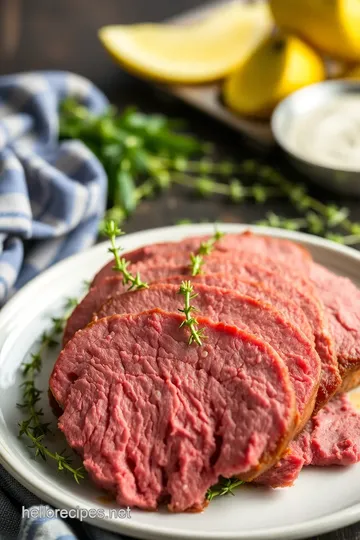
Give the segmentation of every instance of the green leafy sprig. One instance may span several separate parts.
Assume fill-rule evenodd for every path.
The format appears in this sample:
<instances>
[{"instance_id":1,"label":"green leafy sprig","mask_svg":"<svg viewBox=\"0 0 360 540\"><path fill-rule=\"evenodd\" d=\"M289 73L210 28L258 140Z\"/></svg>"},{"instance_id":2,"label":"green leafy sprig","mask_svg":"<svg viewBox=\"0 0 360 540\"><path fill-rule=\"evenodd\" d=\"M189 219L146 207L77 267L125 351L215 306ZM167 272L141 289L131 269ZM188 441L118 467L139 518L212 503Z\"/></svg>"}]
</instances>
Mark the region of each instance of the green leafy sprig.
<instances>
[{"instance_id":1,"label":"green leafy sprig","mask_svg":"<svg viewBox=\"0 0 360 540\"><path fill-rule=\"evenodd\" d=\"M195 276L201 273L202 267L204 263L204 257L210 254L214 250L216 243L226 234L216 230L214 234L210 239L206 241L201 243L199 248L196 254L190 254L190 268L192 276Z\"/></svg>"},{"instance_id":2,"label":"green leafy sprig","mask_svg":"<svg viewBox=\"0 0 360 540\"><path fill-rule=\"evenodd\" d=\"M224 197L236 205L248 200L263 204L274 198L282 198L289 201L297 214L294 218L284 218L273 213L260 222L269 226L278 226L292 230L303 230L347 245L360 243L360 223L351 221L349 210L333 204L327 204L311 196L305 186L289 180L273 168L253 160L247 160L240 163L229 161L215 161L211 159L212 146L195 138L177 132L184 125L160 115L146 115L132 108L120 114L112 107L100 115L92 115L87 108L70 99L62 104L60 115L60 136L64 139L80 139L92 150L102 163L108 175L109 209L105 218L114 220L117 225L121 225L143 200L176 184L182 186L203 197ZM219 182L215 177L223 179Z\"/></svg>"},{"instance_id":3,"label":"green leafy sprig","mask_svg":"<svg viewBox=\"0 0 360 540\"><path fill-rule=\"evenodd\" d=\"M59 336L63 331L67 320L78 302L76 298L69 298L66 303L64 314L60 317L53 317L51 330L42 334L39 347L36 353L32 353L29 361L23 364L23 374L24 380L21 385L22 393L22 402L16 405L28 416L19 424L19 437L25 436L29 442L29 448L35 450L35 458L39 456L44 460L49 458L57 462L58 471L66 470L72 474L77 483L83 476L83 467L74 469L71 464L71 459L64 451L60 453L56 452L51 452L44 443L45 436L50 434L50 424L43 421L43 409L38 406L43 392L36 387L35 379L42 369L43 355L47 350L57 345Z\"/></svg>"},{"instance_id":4,"label":"green leafy sprig","mask_svg":"<svg viewBox=\"0 0 360 540\"><path fill-rule=\"evenodd\" d=\"M208 489L206 496L206 498L210 503L214 498L219 497L230 494L230 495L234 495L234 489L244 484L245 482L234 477L229 479L221 478L217 484Z\"/></svg>"},{"instance_id":5,"label":"green leafy sprig","mask_svg":"<svg viewBox=\"0 0 360 540\"><path fill-rule=\"evenodd\" d=\"M194 137L178 133L182 126L182 122L170 120L162 115L145 115L133 108L129 108L120 114L112 106L101 115L94 115L85 107L73 99L67 99L62 104L60 111L60 139L80 139L99 159L108 175L108 204L110 209L104 220L113 219L119 225L134 211L141 200L152 195L157 190L166 189L170 184L170 170L165 160L174 160L179 156L186 158L201 155L209 148Z\"/></svg>"},{"instance_id":6,"label":"green leafy sprig","mask_svg":"<svg viewBox=\"0 0 360 540\"><path fill-rule=\"evenodd\" d=\"M184 296L184 308L178 310L185 315L185 320L181 323L180 327L187 326L190 330L189 345L195 343L200 346L202 345L202 340L206 337L204 334L204 330L198 328L198 322L196 318L192 316L192 312L197 311L191 304L191 300L195 298L197 295L194 291L194 289L190 281L183 281L178 292Z\"/></svg>"},{"instance_id":7,"label":"green leafy sprig","mask_svg":"<svg viewBox=\"0 0 360 540\"><path fill-rule=\"evenodd\" d=\"M130 285L129 290L141 289L148 288L148 284L142 281L139 272L134 276L130 273L128 269L129 262L125 258L121 258L120 255L121 248L116 245L116 238L124 233L116 224L114 220L108 220L105 224L103 231L105 235L109 238L111 245L108 251L113 254L115 260L115 264L113 268L115 271L120 272L123 276L123 285Z\"/></svg>"},{"instance_id":8,"label":"green leafy sprig","mask_svg":"<svg viewBox=\"0 0 360 540\"><path fill-rule=\"evenodd\" d=\"M307 187L289 180L272 167L264 165L253 160L247 160L239 164L235 164L229 161L216 163L208 159L200 161L182 160L176 169L188 174L202 174L206 171L207 177L188 177L184 179L175 179L175 182L191 187L203 196L223 195L235 203L240 203L250 196L259 204L267 202L270 197L287 199L300 216L295 218L284 218L272 212L268 213L265 220L261 220L258 224L292 230L301 230L330 239L336 242L349 245L360 243L360 222L354 222L349 218L350 212L348 208L325 203L309 195ZM234 178L234 174L251 182L251 186L247 186L238 178ZM226 183L216 181L212 175L226 178Z\"/></svg>"}]
</instances>

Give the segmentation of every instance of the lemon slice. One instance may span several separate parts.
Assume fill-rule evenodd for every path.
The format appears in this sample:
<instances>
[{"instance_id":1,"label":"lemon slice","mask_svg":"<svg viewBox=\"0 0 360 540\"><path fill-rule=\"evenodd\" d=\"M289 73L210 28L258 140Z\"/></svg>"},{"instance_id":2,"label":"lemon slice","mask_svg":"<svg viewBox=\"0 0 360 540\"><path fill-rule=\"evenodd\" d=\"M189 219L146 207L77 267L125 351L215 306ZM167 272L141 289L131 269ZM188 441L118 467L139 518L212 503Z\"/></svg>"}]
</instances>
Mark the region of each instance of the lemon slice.
<instances>
[{"instance_id":1,"label":"lemon slice","mask_svg":"<svg viewBox=\"0 0 360 540\"><path fill-rule=\"evenodd\" d=\"M215 10L206 18L185 25L151 24L109 26L101 28L98 35L104 46L117 62L130 71L145 77L168 83L202 83L222 78L242 64L255 48L269 33L272 23L270 12L266 3L260 2L253 4L232 3Z\"/></svg>"}]
</instances>

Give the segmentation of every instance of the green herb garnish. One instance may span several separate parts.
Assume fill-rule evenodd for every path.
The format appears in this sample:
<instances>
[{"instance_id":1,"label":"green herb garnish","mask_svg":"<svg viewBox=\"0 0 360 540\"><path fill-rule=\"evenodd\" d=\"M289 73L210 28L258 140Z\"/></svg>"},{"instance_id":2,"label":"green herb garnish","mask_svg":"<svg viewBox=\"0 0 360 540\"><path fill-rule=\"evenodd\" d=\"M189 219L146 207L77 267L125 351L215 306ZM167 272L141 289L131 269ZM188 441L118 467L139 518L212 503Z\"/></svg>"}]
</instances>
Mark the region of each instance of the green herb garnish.
<instances>
[{"instance_id":1,"label":"green herb garnish","mask_svg":"<svg viewBox=\"0 0 360 540\"><path fill-rule=\"evenodd\" d=\"M223 197L235 204L241 204L245 201L253 201L258 204L263 204L274 198L283 198L291 204L298 215L286 219L271 213L259 223L269 226L278 226L292 230L301 230L325 237L337 242L350 245L360 243L360 223L349 219L349 209L326 203L310 196L306 187L286 178L275 169L254 160L247 160L240 163L229 161L215 162L210 156L212 147L196 138L179 134L178 130L181 125L163 116L143 114L134 109L128 109L120 114L112 107L102 115L94 116L83 106L73 100L66 100L60 109L60 137L64 139L78 139L84 142L103 164L108 177L109 209L105 219L112 219L120 226L145 198L153 196L159 191L168 189L175 185L180 185L203 197Z\"/></svg>"},{"instance_id":2,"label":"green herb garnish","mask_svg":"<svg viewBox=\"0 0 360 540\"><path fill-rule=\"evenodd\" d=\"M196 254L190 254L190 265L191 275L195 276L201 273L202 267L204 263L204 256L209 255L213 251L216 243L226 234L216 230L214 234L210 239L205 242L202 242Z\"/></svg>"},{"instance_id":3,"label":"green herb garnish","mask_svg":"<svg viewBox=\"0 0 360 540\"><path fill-rule=\"evenodd\" d=\"M115 264L113 268L115 271L120 272L123 276L123 284L126 285L130 284L129 290L148 288L148 284L142 281L139 272L135 276L131 274L127 268L130 263L124 258L120 258L120 254L121 248L116 245L116 238L119 236L124 234L122 230L118 228L114 220L108 220L105 224L103 231L104 233L109 239L111 243L111 246L108 251L113 254L115 260Z\"/></svg>"},{"instance_id":4,"label":"green herb garnish","mask_svg":"<svg viewBox=\"0 0 360 540\"><path fill-rule=\"evenodd\" d=\"M49 332L46 332L42 335L39 347L36 353L31 353L31 361L23 363L23 376L25 380L21 385L22 393L22 401L17 405L28 417L19 424L19 437L25 436L30 441L29 448L35 449L35 458L39 456L44 460L49 458L57 462L58 470L61 471L66 470L72 474L77 483L83 476L83 467L75 469L71 465L71 458L63 452L51 452L44 443L45 436L50 434L50 424L42 421L44 414L42 408L38 407L43 392L36 387L35 380L36 375L40 373L42 366L42 358L44 353L49 349L57 345L59 335L64 330L65 324L77 303L77 299L69 298L65 306L65 313L60 317L52 318L52 326Z\"/></svg>"},{"instance_id":5,"label":"green herb garnish","mask_svg":"<svg viewBox=\"0 0 360 540\"><path fill-rule=\"evenodd\" d=\"M206 496L206 498L210 503L214 498L219 497L230 494L234 496L233 490L238 487L244 484L245 482L236 478L227 479L221 478L217 484L208 489Z\"/></svg>"},{"instance_id":6,"label":"green herb garnish","mask_svg":"<svg viewBox=\"0 0 360 540\"><path fill-rule=\"evenodd\" d=\"M190 314L196 310L191 304L191 300L195 298L197 295L194 291L194 289L190 281L183 281L178 292L184 296L184 308L178 310L185 315L185 320L181 323L180 328L187 325L190 330L189 345L190 345L194 342L201 347L202 341L205 337L203 329L198 329L198 321Z\"/></svg>"}]
</instances>

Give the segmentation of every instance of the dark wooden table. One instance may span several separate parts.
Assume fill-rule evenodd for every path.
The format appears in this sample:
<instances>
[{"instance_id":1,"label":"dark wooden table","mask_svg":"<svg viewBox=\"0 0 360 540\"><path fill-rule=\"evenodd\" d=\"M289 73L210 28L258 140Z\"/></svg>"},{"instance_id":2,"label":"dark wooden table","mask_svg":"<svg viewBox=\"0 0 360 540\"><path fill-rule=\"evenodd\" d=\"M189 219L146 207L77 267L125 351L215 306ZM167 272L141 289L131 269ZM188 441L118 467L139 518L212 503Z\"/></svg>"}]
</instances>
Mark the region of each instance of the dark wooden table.
<instances>
[{"instance_id":1,"label":"dark wooden table","mask_svg":"<svg viewBox=\"0 0 360 540\"><path fill-rule=\"evenodd\" d=\"M111 101L121 108L134 103L145 111L160 112L187 119L191 131L215 143L221 156L239 159L257 156L243 138L230 130L182 104L165 96L120 70L109 58L102 48L97 38L97 28L107 24L147 21L160 21L177 13L201 4L202 0L0 0L0 74L43 69L56 69L73 71L89 78L105 92ZM262 218L268 210L272 210L283 215L293 215L289 203L282 201L260 206L250 203L239 205L231 205L222 200L199 200L190 197L186 191L174 190L153 201L144 202L126 226L128 232L145 228L174 224L178 219L211 220L241 222L252 222ZM360 220L360 203L352 200L342 200L338 197L312 188L313 192L322 200L332 200L350 207L354 218ZM360 540L360 525L322 536L322 540ZM289 169L278 151L274 151L264 159L278 166L294 178L299 178Z\"/></svg>"}]
</instances>

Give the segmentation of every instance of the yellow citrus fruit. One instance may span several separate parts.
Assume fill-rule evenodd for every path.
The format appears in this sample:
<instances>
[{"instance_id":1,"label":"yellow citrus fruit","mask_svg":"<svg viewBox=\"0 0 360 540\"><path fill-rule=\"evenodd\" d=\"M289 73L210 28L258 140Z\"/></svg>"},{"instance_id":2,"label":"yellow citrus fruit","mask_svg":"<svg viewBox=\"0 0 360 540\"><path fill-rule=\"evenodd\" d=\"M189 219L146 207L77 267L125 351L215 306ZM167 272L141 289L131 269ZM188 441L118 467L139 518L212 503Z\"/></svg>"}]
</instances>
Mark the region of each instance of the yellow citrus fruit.
<instances>
[{"instance_id":1,"label":"yellow citrus fruit","mask_svg":"<svg viewBox=\"0 0 360 540\"><path fill-rule=\"evenodd\" d=\"M358 65L350 70L346 75L345 78L349 79L360 80L360 66Z\"/></svg>"},{"instance_id":2,"label":"yellow citrus fruit","mask_svg":"<svg viewBox=\"0 0 360 540\"><path fill-rule=\"evenodd\" d=\"M321 51L331 56L348 61L360 60L360 0L270 0L270 6L278 26L286 31L295 33Z\"/></svg>"},{"instance_id":3,"label":"yellow citrus fruit","mask_svg":"<svg viewBox=\"0 0 360 540\"><path fill-rule=\"evenodd\" d=\"M306 44L297 38L289 35L276 35L271 37L261 44L257 48L240 68L229 76L224 83L223 90L223 99L228 107L242 115L263 118L269 117L273 109L280 101L293 92L302 87L324 80L325 76L325 69L321 58Z\"/></svg>"},{"instance_id":4,"label":"yellow citrus fruit","mask_svg":"<svg viewBox=\"0 0 360 540\"><path fill-rule=\"evenodd\" d=\"M270 11L266 3L260 2L253 4L234 3L217 9L207 17L189 24L180 25L160 24L151 24L108 26L100 29L99 36L102 43L115 60L128 70L144 77L167 83L204 83L222 78L235 69L246 59L251 52L269 33L272 23Z\"/></svg>"}]
</instances>

